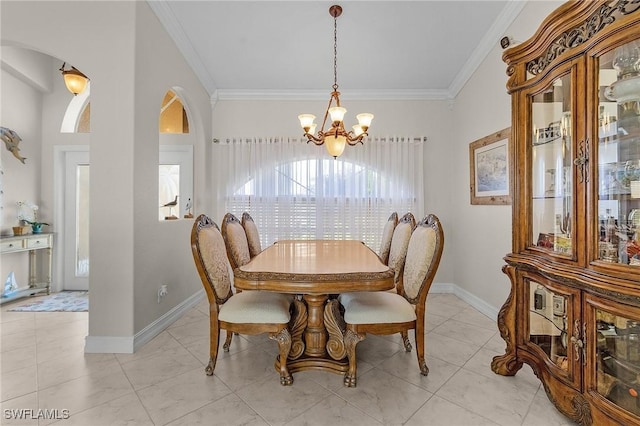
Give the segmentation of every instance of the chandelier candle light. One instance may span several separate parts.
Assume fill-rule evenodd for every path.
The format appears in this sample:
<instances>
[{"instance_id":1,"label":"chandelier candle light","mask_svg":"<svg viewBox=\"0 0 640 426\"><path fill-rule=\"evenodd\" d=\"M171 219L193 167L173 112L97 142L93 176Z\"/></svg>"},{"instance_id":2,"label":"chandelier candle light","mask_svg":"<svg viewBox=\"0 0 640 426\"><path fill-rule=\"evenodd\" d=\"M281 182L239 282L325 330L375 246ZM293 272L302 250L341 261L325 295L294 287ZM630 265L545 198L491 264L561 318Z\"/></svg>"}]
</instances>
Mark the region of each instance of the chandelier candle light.
<instances>
[{"instance_id":1,"label":"chandelier candle light","mask_svg":"<svg viewBox=\"0 0 640 426\"><path fill-rule=\"evenodd\" d=\"M312 142L317 145L321 145L326 144L326 148L329 154L335 158L342 154L347 143L352 146L362 142L363 138L368 135L367 132L373 118L373 114L367 113L357 114L358 124L353 126L353 130L347 132L344 127L343 121L346 110L340 103L337 80L337 18L342 14L342 8L338 5L334 5L329 8L329 13L334 19L334 82L327 110L325 113L321 128L317 135L313 135L317 126L314 122L316 117L311 114L302 114L298 116L301 125L304 131L304 136L307 137L307 143ZM324 129L328 115L331 117L331 126L325 133ZM337 105L332 107L334 100Z\"/></svg>"}]
</instances>

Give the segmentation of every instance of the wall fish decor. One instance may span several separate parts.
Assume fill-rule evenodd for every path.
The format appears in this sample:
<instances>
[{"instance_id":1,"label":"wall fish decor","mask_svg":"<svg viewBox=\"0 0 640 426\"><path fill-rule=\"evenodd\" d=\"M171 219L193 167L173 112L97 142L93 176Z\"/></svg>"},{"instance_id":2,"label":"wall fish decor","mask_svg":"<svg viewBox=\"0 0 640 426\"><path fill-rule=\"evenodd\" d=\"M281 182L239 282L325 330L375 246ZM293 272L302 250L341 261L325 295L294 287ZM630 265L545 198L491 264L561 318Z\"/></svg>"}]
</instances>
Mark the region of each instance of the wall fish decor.
<instances>
[{"instance_id":1,"label":"wall fish decor","mask_svg":"<svg viewBox=\"0 0 640 426\"><path fill-rule=\"evenodd\" d=\"M7 150L11 152L14 156L24 164L26 159L19 154L20 149L18 146L21 140L17 133L5 127L0 127L0 137L5 143Z\"/></svg>"}]
</instances>

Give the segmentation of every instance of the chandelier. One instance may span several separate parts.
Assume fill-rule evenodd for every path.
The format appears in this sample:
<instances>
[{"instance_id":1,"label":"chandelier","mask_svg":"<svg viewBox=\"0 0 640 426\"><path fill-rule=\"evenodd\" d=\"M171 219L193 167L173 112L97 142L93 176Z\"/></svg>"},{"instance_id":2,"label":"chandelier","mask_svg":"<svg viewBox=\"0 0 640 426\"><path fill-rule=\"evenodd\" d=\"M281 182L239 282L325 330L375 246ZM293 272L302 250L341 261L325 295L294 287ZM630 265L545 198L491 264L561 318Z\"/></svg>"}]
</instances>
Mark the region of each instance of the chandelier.
<instances>
[{"instance_id":1,"label":"chandelier","mask_svg":"<svg viewBox=\"0 0 640 426\"><path fill-rule=\"evenodd\" d=\"M330 155L336 158L342 154L347 143L352 146L362 142L363 138L368 135L367 132L373 118L373 114L367 113L357 114L358 124L353 126L351 130L347 132L344 127L343 119L347 110L341 106L340 101L337 80L337 18L342 14L342 8L338 5L334 5L329 8L329 13L334 19L334 82L327 110L325 112L321 128L315 136L314 133L317 125L314 122L316 117L311 114L302 114L298 116L301 125L304 131L304 135L307 139L307 143L312 142L317 145L321 145L325 144L327 150ZM328 115L331 117L331 127L326 131L324 130ZM336 105L332 107L334 100Z\"/></svg>"}]
</instances>

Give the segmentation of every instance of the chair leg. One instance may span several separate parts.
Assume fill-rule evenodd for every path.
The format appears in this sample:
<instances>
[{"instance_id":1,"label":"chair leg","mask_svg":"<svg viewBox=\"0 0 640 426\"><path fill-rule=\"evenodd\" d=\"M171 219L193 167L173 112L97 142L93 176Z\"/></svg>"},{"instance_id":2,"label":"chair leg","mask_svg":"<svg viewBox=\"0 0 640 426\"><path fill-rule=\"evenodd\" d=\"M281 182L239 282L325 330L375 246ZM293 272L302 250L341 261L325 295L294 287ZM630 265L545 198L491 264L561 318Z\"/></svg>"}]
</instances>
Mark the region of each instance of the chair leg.
<instances>
[{"instance_id":1,"label":"chair leg","mask_svg":"<svg viewBox=\"0 0 640 426\"><path fill-rule=\"evenodd\" d=\"M357 369L356 350L356 346L360 341L365 340L366 334L356 333L349 329L347 330L344 338L349 364L348 370L344 378L344 386L351 387L356 387L357 383Z\"/></svg>"},{"instance_id":2,"label":"chair leg","mask_svg":"<svg viewBox=\"0 0 640 426\"><path fill-rule=\"evenodd\" d=\"M400 333L402 338L405 349L406 352L410 352L412 350L412 346L409 340L408 333L408 331L401 331Z\"/></svg>"},{"instance_id":3,"label":"chair leg","mask_svg":"<svg viewBox=\"0 0 640 426\"><path fill-rule=\"evenodd\" d=\"M218 351L220 330L219 330L217 322L212 321L210 325L210 358L205 370L206 375L210 376L213 375L216 364Z\"/></svg>"},{"instance_id":4,"label":"chair leg","mask_svg":"<svg viewBox=\"0 0 640 426\"><path fill-rule=\"evenodd\" d=\"M278 357L280 372L280 381L281 385L286 386L293 384L293 379L288 370L287 359L291 348L292 340L291 335L286 327L276 333L270 333L269 338L278 342L279 350L279 357Z\"/></svg>"},{"instance_id":5,"label":"chair leg","mask_svg":"<svg viewBox=\"0 0 640 426\"><path fill-rule=\"evenodd\" d=\"M226 338L223 347L224 352L229 352L229 349L234 333L230 331L227 331L226 334Z\"/></svg>"},{"instance_id":6,"label":"chair leg","mask_svg":"<svg viewBox=\"0 0 640 426\"><path fill-rule=\"evenodd\" d=\"M425 352L425 338L424 333L420 330L415 329L415 333L416 345L417 358L419 367L422 375L427 376L429 372L429 370L426 364L424 352Z\"/></svg>"}]
</instances>

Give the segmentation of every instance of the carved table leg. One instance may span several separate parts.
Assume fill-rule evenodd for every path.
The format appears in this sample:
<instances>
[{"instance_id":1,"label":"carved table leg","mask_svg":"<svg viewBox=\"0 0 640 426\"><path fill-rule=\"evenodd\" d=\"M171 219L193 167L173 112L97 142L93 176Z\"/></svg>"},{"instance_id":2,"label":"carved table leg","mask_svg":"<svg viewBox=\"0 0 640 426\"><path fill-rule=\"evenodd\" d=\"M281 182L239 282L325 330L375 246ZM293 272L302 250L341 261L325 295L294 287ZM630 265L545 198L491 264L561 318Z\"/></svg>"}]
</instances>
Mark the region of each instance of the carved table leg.
<instances>
[{"instance_id":1,"label":"carved table leg","mask_svg":"<svg viewBox=\"0 0 640 426\"><path fill-rule=\"evenodd\" d=\"M308 315L307 327L304 333L306 346L304 354L313 357L322 357L326 355L327 331L324 324L324 305L329 296L325 295L307 294L303 296L307 303Z\"/></svg>"},{"instance_id":2,"label":"carved table leg","mask_svg":"<svg viewBox=\"0 0 640 426\"><path fill-rule=\"evenodd\" d=\"M515 333L516 327L516 300L515 295L517 278L515 275L516 270L513 266L503 266L503 272L509 276L511 283L511 290L508 298L499 312L497 321L501 336L506 341L506 351L504 355L494 357L491 364L492 371L497 374L508 376L515 375L523 365L522 361L518 360L516 352L516 337Z\"/></svg>"},{"instance_id":3,"label":"carved table leg","mask_svg":"<svg viewBox=\"0 0 640 426\"><path fill-rule=\"evenodd\" d=\"M307 325L307 309L305 303L296 297L294 300L293 305L294 311L289 325L292 341L292 346L288 356L291 361L297 359L304 353L305 345L302 338L304 330Z\"/></svg>"},{"instance_id":4,"label":"carved table leg","mask_svg":"<svg viewBox=\"0 0 640 426\"><path fill-rule=\"evenodd\" d=\"M344 342L344 331L346 327L344 320L340 312L340 302L336 299L330 299L325 306L324 315L325 325L329 335L328 342L326 346L327 351L334 360L342 360L346 355L346 350Z\"/></svg>"}]
</instances>

